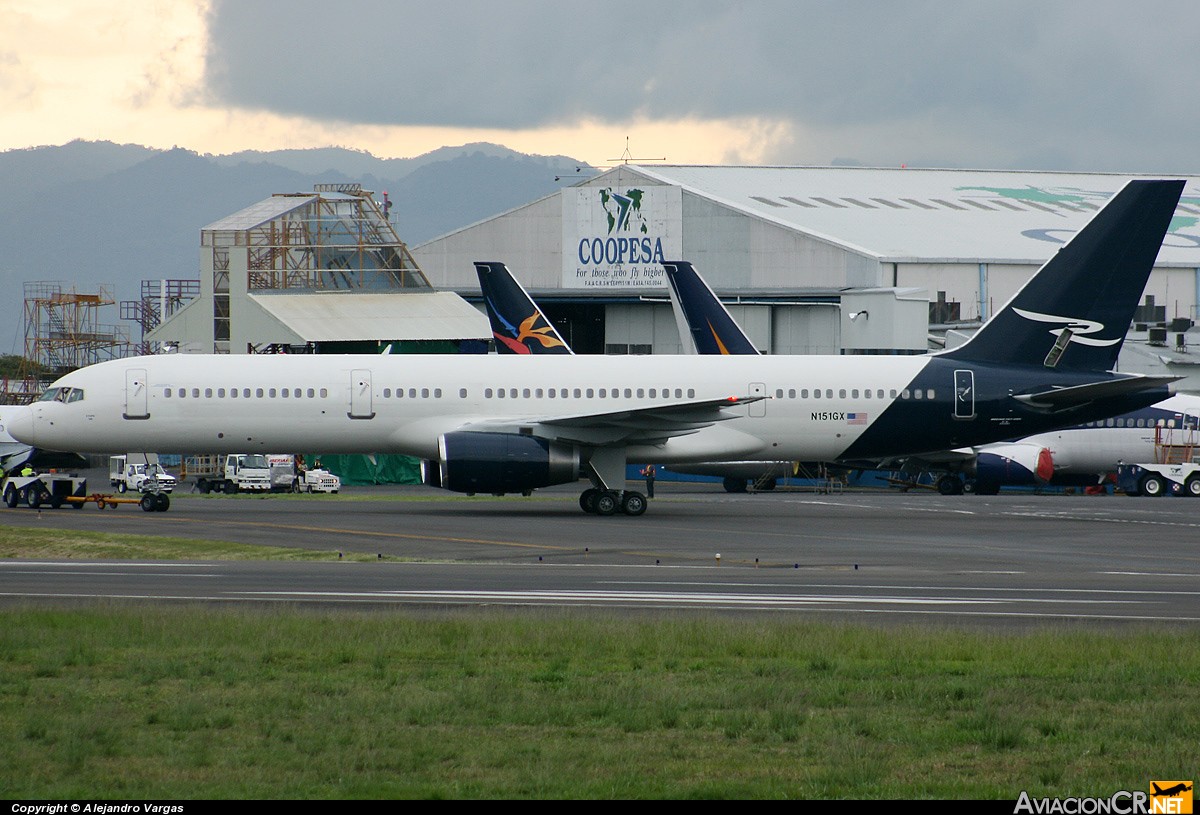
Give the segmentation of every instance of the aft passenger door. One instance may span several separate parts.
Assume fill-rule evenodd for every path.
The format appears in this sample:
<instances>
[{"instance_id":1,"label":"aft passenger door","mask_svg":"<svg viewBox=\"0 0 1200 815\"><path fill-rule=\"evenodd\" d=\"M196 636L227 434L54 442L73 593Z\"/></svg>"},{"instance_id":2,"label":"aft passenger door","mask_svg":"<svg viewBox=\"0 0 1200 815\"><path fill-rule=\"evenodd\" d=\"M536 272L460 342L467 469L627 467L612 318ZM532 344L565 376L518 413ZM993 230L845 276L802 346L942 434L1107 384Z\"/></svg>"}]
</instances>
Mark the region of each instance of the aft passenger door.
<instances>
[{"instance_id":1,"label":"aft passenger door","mask_svg":"<svg viewBox=\"0 0 1200 815\"><path fill-rule=\"evenodd\" d=\"M149 419L147 375L145 369L127 369L126 374L125 409L123 415L124 419L139 420Z\"/></svg>"},{"instance_id":2,"label":"aft passenger door","mask_svg":"<svg viewBox=\"0 0 1200 815\"><path fill-rule=\"evenodd\" d=\"M371 371L360 369L351 371L351 394L349 415L350 419L372 419L375 414L373 410Z\"/></svg>"}]
</instances>

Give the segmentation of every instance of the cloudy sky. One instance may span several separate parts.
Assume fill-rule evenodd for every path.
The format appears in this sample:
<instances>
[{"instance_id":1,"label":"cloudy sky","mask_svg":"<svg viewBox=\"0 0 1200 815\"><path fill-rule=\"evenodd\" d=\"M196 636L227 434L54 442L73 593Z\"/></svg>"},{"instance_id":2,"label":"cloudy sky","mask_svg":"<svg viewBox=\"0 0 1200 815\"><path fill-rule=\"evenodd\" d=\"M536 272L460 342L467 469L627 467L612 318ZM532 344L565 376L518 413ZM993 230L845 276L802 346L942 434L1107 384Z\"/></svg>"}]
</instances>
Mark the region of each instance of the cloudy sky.
<instances>
[{"instance_id":1,"label":"cloudy sky","mask_svg":"<svg viewBox=\"0 0 1200 815\"><path fill-rule=\"evenodd\" d=\"M1200 173L1200 4L1192 0L905 0L676 0L581 2L569 0L443 0L435 3L392 0L52 0L0 0L0 149L63 143L78 138L217 152L340 145L387 157L413 156L441 146L488 140L528 153L569 155L603 167L629 147L632 157L682 163L861 164L1186 173Z\"/></svg>"}]
</instances>

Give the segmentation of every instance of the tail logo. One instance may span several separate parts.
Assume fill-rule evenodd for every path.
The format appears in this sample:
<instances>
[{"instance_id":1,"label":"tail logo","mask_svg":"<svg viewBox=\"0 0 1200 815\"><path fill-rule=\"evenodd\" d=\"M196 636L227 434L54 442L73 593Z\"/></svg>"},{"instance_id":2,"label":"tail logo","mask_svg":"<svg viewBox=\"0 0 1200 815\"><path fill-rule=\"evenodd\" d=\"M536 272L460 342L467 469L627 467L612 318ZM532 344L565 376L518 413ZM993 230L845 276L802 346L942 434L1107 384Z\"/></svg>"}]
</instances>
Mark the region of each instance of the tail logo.
<instances>
[{"instance_id":1,"label":"tail logo","mask_svg":"<svg viewBox=\"0 0 1200 815\"><path fill-rule=\"evenodd\" d=\"M535 312L520 323L519 328L514 331L516 337L506 336L493 332L495 339L503 343L512 350L520 354L527 354L531 353L529 341L535 341L545 348L565 346L563 342L552 335L553 329L550 325L544 324L540 327L534 327L541 315ZM505 323L507 327L513 331L511 324Z\"/></svg>"},{"instance_id":2,"label":"tail logo","mask_svg":"<svg viewBox=\"0 0 1200 815\"><path fill-rule=\"evenodd\" d=\"M1067 341L1094 347L1112 346L1119 342L1120 338L1106 340L1083 335L1096 334L1105 330L1105 325L1099 322L1034 312L1014 307L1013 312L1030 321L1062 325L1060 329L1047 332L1061 340L1065 332L1068 337Z\"/></svg>"}]
</instances>

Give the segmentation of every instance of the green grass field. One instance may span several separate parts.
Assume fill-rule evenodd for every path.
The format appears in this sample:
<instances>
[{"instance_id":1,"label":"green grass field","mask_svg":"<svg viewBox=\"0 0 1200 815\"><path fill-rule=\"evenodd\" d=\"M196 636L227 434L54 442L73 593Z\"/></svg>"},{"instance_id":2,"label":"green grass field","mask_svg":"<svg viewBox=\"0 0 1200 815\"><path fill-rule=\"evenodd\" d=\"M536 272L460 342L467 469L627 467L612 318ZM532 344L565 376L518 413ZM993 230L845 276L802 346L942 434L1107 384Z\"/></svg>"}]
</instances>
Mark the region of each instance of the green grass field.
<instances>
[{"instance_id":1,"label":"green grass field","mask_svg":"<svg viewBox=\"0 0 1200 815\"><path fill-rule=\"evenodd\" d=\"M1200 631L1071 628L1014 633L818 624L802 617L698 614L596 614L579 611L485 610L334 612L281 607L244 609L110 604L84 608L24 606L0 611L0 790L7 799L262 798L988 798L1014 801L1023 789L1033 796L1108 796L1119 789L1146 790L1150 780L1195 777L1200 699ZM49 557L32 534L20 533L25 549L0 532L5 557ZM170 557L215 558L208 542L172 541ZM78 547L90 535L52 544Z\"/></svg>"}]
</instances>

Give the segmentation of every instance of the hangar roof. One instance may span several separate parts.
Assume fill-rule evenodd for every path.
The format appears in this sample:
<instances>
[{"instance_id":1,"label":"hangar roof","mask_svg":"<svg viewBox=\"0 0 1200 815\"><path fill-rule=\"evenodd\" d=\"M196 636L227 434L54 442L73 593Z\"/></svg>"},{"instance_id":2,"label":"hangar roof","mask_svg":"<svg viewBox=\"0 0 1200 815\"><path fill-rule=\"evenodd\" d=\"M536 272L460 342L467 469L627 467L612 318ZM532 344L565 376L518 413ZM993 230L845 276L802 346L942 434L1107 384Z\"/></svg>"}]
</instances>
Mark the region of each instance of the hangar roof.
<instances>
[{"instance_id":1,"label":"hangar roof","mask_svg":"<svg viewBox=\"0 0 1200 815\"><path fill-rule=\"evenodd\" d=\"M492 335L487 319L482 313L452 292L369 293L343 291L339 292L278 293L252 293L249 299L307 341L428 340L488 339Z\"/></svg>"},{"instance_id":2,"label":"hangar roof","mask_svg":"<svg viewBox=\"0 0 1200 815\"><path fill-rule=\"evenodd\" d=\"M757 217L885 262L987 261L1040 264L1131 178L1182 178L1188 181L1158 265L1200 267L1200 177L1171 174L1157 176L1081 173L821 167L638 165L623 165L583 183L588 186L612 185L614 175L628 170Z\"/></svg>"}]
</instances>

